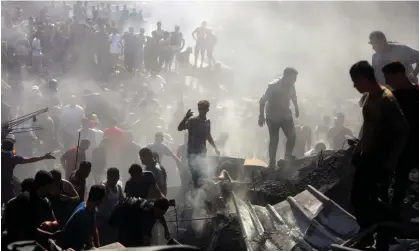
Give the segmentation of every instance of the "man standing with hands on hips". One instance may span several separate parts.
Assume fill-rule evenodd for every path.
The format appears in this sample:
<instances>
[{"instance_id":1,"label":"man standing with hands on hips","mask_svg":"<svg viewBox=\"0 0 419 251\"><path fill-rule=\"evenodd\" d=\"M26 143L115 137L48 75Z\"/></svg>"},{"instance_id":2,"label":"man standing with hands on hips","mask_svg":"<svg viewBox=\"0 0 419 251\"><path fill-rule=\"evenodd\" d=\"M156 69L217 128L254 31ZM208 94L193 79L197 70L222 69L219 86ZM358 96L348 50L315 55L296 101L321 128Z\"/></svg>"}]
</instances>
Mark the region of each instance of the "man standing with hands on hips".
<instances>
[{"instance_id":1,"label":"man standing with hands on hips","mask_svg":"<svg viewBox=\"0 0 419 251\"><path fill-rule=\"evenodd\" d=\"M285 160L289 160L292 159L292 153L295 145L296 135L294 123L290 106L290 100L293 104L295 109L295 116L299 118L299 111L294 83L295 85L298 73L296 69L290 67L286 67L283 73L283 77L275 80L269 84L267 90L260 100L260 111L258 124L262 127L266 123L268 127L270 140L269 143L269 168L276 168L276 157L279 140L279 129L282 129L287 139L285 153ZM265 117L265 105L267 102L266 109L266 120Z\"/></svg>"},{"instance_id":2,"label":"man standing with hands on hips","mask_svg":"<svg viewBox=\"0 0 419 251\"><path fill-rule=\"evenodd\" d=\"M193 113L190 108L186 114L184 118L180 123L178 127L178 131L188 130L188 140L187 149L188 165L190 169L192 178L195 188L200 187L204 178L206 174L205 169L205 159L207 150L206 145L206 140L212 145L216 153L219 157L220 153L215 144L213 138L211 134L211 123L206 114L208 113L210 104L208 100L202 100L198 102L198 107L199 115L192 117Z\"/></svg>"}]
</instances>

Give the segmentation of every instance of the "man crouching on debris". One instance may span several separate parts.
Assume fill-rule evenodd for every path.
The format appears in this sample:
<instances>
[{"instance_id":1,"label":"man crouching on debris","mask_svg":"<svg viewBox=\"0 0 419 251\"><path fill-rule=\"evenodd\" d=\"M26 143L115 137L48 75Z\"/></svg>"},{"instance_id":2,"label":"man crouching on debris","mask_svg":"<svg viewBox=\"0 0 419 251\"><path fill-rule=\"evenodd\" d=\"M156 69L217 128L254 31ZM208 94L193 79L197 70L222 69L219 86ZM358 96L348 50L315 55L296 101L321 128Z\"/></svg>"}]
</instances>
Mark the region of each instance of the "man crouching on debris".
<instances>
[{"instance_id":1,"label":"man crouching on debris","mask_svg":"<svg viewBox=\"0 0 419 251\"><path fill-rule=\"evenodd\" d=\"M352 162L356 168L354 176L353 185L351 193L351 201L355 215L362 231L377 223L392 219L392 217L387 209L389 200L388 196L389 182L390 178L393 174L399 158L406 144L409 133L409 126L396 100L391 91L384 87L379 85L374 75L374 68L366 61L360 61L352 66L350 70L350 75L356 89L365 96L363 104L362 112L364 120L359 143L355 148ZM386 250L388 247L388 238L378 233L376 246L378 250ZM372 235L359 243L359 248L364 248L374 243Z\"/></svg>"},{"instance_id":2,"label":"man crouching on debris","mask_svg":"<svg viewBox=\"0 0 419 251\"><path fill-rule=\"evenodd\" d=\"M118 242L127 247L150 246L152 237L152 230L157 219L161 221L165 229L165 238L170 240L170 235L164 216L172 202L164 198L153 200L148 200L141 198L129 197L131 198L126 198L114 208L109 219L110 226L116 228L118 232Z\"/></svg>"},{"instance_id":3,"label":"man crouching on debris","mask_svg":"<svg viewBox=\"0 0 419 251\"><path fill-rule=\"evenodd\" d=\"M188 163L191 173L192 178L195 188L201 187L201 183L205 177L206 172L205 168L206 146L206 140L212 145L216 153L219 157L220 153L215 144L211 134L211 123L206 114L208 113L210 104L208 100L202 100L198 102L198 107L199 115L192 118L193 112L189 109L186 114L184 118L180 123L178 127L179 132L188 129L188 138L187 149Z\"/></svg>"}]
</instances>

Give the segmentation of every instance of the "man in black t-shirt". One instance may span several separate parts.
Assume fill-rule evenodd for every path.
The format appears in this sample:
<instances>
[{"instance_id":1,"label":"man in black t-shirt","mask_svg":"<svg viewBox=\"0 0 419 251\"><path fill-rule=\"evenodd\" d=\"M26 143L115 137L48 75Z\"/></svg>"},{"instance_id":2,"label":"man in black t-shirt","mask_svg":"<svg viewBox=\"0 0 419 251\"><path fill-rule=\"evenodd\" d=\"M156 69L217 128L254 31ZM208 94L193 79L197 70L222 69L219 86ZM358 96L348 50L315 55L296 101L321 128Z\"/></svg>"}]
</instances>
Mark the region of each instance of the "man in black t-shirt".
<instances>
[{"instance_id":1,"label":"man in black t-shirt","mask_svg":"<svg viewBox=\"0 0 419 251\"><path fill-rule=\"evenodd\" d=\"M53 179L51 174L42 170L36 173L33 186L31 186L31 191L22 193L16 197L12 199L6 204L4 216L5 217L7 233L7 238L9 242L28 240L36 240L42 243L42 240L38 240L37 228L49 226L56 226L57 224L51 205L46 197L51 191Z\"/></svg>"},{"instance_id":2,"label":"man in black t-shirt","mask_svg":"<svg viewBox=\"0 0 419 251\"><path fill-rule=\"evenodd\" d=\"M207 116L209 109L210 103L206 100L202 100L198 102L198 107L199 115L192 117L193 113L190 108L186 114L183 120L179 124L178 131L188 130L188 141L187 145L188 159L188 163L191 173L193 183L196 188L201 186L207 174L206 171L206 159L205 161L207 151L206 144L207 141L212 145L218 157L220 153L215 143L211 134L211 123Z\"/></svg>"},{"instance_id":3,"label":"man in black t-shirt","mask_svg":"<svg viewBox=\"0 0 419 251\"><path fill-rule=\"evenodd\" d=\"M409 186L409 173L413 168L417 168L419 165L419 156L418 158L419 149L419 90L418 86L413 85L406 75L406 70L403 64L399 62L393 62L383 67L382 71L384 75L387 84L394 90L393 93L396 98L405 117L410 127L408 140L401 157L399 158L399 162L395 171L395 175L394 192L392 200L392 205L396 211L400 212L402 204Z\"/></svg>"},{"instance_id":4,"label":"man in black t-shirt","mask_svg":"<svg viewBox=\"0 0 419 251\"><path fill-rule=\"evenodd\" d=\"M136 46L138 48L136 35L134 33L134 28L130 27L128 33L123 36L124 46L124 64L127 70L131 72L133 70L135 63Z\"/></svg>"}]
</instances>

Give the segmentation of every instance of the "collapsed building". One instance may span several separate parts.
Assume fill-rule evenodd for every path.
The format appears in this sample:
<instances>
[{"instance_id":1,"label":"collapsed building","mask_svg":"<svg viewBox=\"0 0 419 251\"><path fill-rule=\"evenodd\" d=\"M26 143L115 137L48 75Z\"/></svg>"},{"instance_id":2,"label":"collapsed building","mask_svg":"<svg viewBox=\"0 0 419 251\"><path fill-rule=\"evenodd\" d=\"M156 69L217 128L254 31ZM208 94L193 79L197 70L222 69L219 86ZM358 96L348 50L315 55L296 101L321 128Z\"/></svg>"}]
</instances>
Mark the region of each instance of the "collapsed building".
<instances>
[{"instance_id":1,"label":"collapsed building","mask_svg":"<svg viewBox=\"0 0 419 251\"><path fill-rule=\"evenodd\" d=\"M196 246L201 250L244 250L248 251L265 250L356 250L349 248L360 240L366 233L359 233L359 227L353 214L349 201L352 178L355 170L351 163L351 150L331 151L322 152L318 155L297 160L285 168L284 163L280 161L278 170L270 170L261 166L248 166L243 159L224 158L220 162L218 170L223 169L227 170L235 180L228 184L231 193L226 210L196 220L203 221L199 233L189 224L190 230L183 228L185 225L170 216L179 236L179 242ZM418 236L419 226L414 223L402 224L391 223L382 225L397 231L408 240L402 241L398 244L392 246L392 250L416 250L419 246L418 240L409 240L414 236ZM182 232L180 235L178 223L182 225ZM373 231L381 226L378 225L368 231ZM220 185L225 187L225 182ZM184 210L194 210L190 208Z\"/></svg>"}]
</instances>

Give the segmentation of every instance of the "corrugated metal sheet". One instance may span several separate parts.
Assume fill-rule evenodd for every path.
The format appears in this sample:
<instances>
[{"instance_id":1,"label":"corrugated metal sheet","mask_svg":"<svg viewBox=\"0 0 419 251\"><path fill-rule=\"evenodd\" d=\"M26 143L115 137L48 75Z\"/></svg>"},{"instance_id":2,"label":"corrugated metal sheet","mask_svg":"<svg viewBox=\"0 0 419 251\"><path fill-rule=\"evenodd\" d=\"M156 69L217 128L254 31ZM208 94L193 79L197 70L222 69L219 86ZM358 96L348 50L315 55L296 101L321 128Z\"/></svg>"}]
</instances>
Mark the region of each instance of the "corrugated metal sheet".
<instances>
[{"instance_id":1,"label":"corrugated metal sheet","mask_svg":"<svg viewBox=\"0 0 419 251\"><path fill-rule=\"evenodd\" d=\"M355 218L321 193L309 185L307 189L293 197L288 197L288 199L275 205L269 205L265 207L255 206L249 203L239 199L233 195L235 204L238 214L246 244L249 251L264 250L268 251L273 250L289 251L294 250L316 250L329 249L332 244L341 244L356 235L359 229Z\"/></svg>"}]
</instances>

